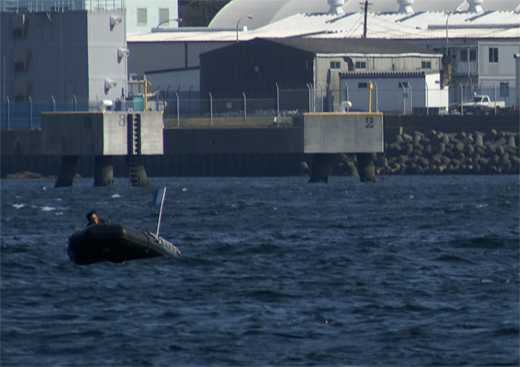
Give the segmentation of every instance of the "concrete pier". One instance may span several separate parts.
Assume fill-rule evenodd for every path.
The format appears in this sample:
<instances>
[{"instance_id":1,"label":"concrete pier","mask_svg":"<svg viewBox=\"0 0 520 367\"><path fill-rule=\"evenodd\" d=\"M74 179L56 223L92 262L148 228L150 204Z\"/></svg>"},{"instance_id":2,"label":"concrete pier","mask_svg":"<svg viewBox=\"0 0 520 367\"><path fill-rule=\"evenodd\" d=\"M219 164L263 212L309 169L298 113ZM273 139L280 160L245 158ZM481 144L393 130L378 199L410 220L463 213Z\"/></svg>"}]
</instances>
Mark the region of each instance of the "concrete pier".
<instances>
[{"instance_id":1,"label":"concrete pier","mask_svg":"<svg viewBox=\"0 0 520 367\"><path fill-rule=\"evenodd\" d=\"M309 183L328 183L328 179L332 171L332 154L328 153L318 153L314 155L314 159L311 172Z\"/></svg>"},{"instance_id":2,"label":"concrete pier","mask_svg":"<svg viewBox=\"0 0 520 367\"><path fill-rule=\"evenodd\" d=\"M114 183L113 172L112 156L95 156L95 169L94 186L113 186Z\"/></svg>"},{"instance_id":3,"label":"concrete pier","mask_svg":"<svg viewBox=\"0 0 520 367\"><path fill-rule=\"evenodd\" d=\"M315 153L310 182L327 182L332 171L331 162L331 154L356 153L358 158L358 171L361 182L375 182L375 169L372 160L372 153L384 153L384 136L383 115L379 113L366 113L320 113L304 114L304 153Z\"/></svg>"},{"instance_id":4,"label":"concrete pier","mask_svg":"<svg viewBox=\"0 0 520 367\"><path fill-rule=\"evenodd\" d=\"M140 186L147 186L148 182L142 161L141 155L162 155L164 151L163 144L163 120L161 112L128 113L124 111L116 112L99 111L101 112L42 112L42 127L39 154L44 155L57 155L63 157L56 187L61 186L71 186L75 172L78 156L94 156L95 161L94 186L112 186L114 182L112 157L132 155L134 157L129 163L129 173L133 185ZM21 142L18 146L21 151Z\"/></svg>"},{"instance_id":5,"label":"concrete pier","mask_svg":"<svg viewBox=\"0 0 520 367\"><path fill-rule=\"evenodd\" d=\"M371 153L357 153L358 168L358 172L361 182L376 182L375 173L375 167L373 162L373 158Z\"/></svg>"},{"instance_id":6,"label":"concrete pier","mask_svg":"<svg viewBox=\"0 0 520 367\"><path fill-rule=\"evenodd\" d=\"M74 177L75 177L78 160L79 157L76 155L72 156L62 156L61 163L57 179L55 183L55 187L63 187L72 186Z\"/></svg>"},{"instance_id":7,"label":"concrete pier","mask_svg":"<svg viewBox=\"0 0 520 367\"><path fill-rule=\"evenodd\" d=\"M128 169L130 182L131 182L132 186L148 186L148 180L145 168L143 163L142 156L136 155L128 155L127 158Z\"/></svg>"}]
</instances>

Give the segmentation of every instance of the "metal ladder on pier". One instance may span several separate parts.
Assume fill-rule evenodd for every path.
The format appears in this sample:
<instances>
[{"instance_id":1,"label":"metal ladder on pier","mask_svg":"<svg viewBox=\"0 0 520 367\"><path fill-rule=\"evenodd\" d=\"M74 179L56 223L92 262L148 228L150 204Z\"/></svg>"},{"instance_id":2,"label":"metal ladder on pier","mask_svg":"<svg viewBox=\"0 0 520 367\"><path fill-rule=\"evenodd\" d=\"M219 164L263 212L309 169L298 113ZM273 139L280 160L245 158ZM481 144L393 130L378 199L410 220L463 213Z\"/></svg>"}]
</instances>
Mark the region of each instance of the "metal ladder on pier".
<instances>
[{"instance_id":1,"label":"metal ladder on pier","mask_svg":"<svg viewBox=\"0 0 520 367\"><path fill-rule=\"evenodd\" d=\"M140 179L138 173L138 168L141 164L140 154L141 152L141 114L128 114L127 118L128 132L128 156L129 178L131 182L132 186L140 186Z\"/></svg>"}]
</instances>

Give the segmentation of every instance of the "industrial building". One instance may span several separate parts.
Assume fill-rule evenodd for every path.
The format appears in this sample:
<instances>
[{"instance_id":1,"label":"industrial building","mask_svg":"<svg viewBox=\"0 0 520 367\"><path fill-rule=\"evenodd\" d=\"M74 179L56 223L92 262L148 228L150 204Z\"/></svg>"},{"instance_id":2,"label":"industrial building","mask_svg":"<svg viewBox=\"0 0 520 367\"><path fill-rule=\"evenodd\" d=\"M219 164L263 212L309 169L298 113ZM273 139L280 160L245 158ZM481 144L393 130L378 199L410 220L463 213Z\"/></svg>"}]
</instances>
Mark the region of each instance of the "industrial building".
<instances>
[{"instance_id":1,"label":"industrial building","mask_svg":"<svg viewBox=\"0 0 520 367\"><path fill-rule=\"evenodd\" d=\"M167 0L155 0L150 2L146 2L138 0L67 0L63 1L49 0L0 0L0 11L5 12L16 12L20 13L33 12L54 12L83 10L90 11L125 11L126 24L125 25L127 33L135 33L150 32L151 29L160 26L173 28L178 26L178 5L177 1Z\"/></svg>"},{"instance_id":2,"label":"industrial building","mask_svg":"<svg viewBox=\"0 0 520 367\"><path fill-rule=\"evenodd\" d=\"M257 39L239 43L202 54L200 70L202 96L211 93L214 98L236 98L244 94L254 98L275 98L277 89L307 90L311 85L314 93L319 93L315 100L324 106L318 106L318 110L329 111L336 111L345 94L340 94L340 73L355 74L370 72L390 76L394 74L424 72L433 73L438 83L430 83L429 88L433 97L442 87L439 81L443 55L395 41L352 39L337 40L331 39L317 39L297 37L286 39ZM430 107L447 108L448 100L446 92L444 101L438 101ZM307 105L303 99L301 105ZM396 86L394 93L398 90Z\"/></svg>"},{"instance_id":3,"label":"industrial building","mask_svg":"<svg viewBox=\"0 0 520 367\"><path fill-rule=\"evenodd\" d=\"M60 103L71 102L84 104L92 101L115 100L121 97L127 87L127 64L126 59L129 53L126 47L126 38L123 11L81 11L15 13L1 12L3 79L2 83L3 99L8 99L12 102L34 102L38 103L55 101Z\"/></svg>"},{"instance_id":4,"label":"industrial building","mask_svg":"<svg viewBox=\"0 0 520 367\"><path fill-rule=\"evenodd\" d=\"M446 71L443 81L450 90L450 102L456 102L467 98L475 92L488 94L493 98L505 98L507 103L515 103L515 65L513 55L520 52L520 5L512 1L488 0L451 0L435 2L423 0L371 1L366 16L359 8L359 1L326 0L259 2L233 0L219 12L208 28L200 29L182 28L129 36L129 47L133 55L129 65L130 72L140 75L148 74L161 81L161 89L165 86L180 92L190 90L192 94L198 92L196 86L204 82L196 79L195 68L199 67L197 53L207 52L239 42L260 38L266 39L299 37L342 40L357 39L387 39L396 40L428 50L446 55L442 69ZM160 55L147 65L145 56L151 53ZM185 77L190 69L190 79ZM183 72L184 78L178 77Z\"/></svg>"}]
</instances>

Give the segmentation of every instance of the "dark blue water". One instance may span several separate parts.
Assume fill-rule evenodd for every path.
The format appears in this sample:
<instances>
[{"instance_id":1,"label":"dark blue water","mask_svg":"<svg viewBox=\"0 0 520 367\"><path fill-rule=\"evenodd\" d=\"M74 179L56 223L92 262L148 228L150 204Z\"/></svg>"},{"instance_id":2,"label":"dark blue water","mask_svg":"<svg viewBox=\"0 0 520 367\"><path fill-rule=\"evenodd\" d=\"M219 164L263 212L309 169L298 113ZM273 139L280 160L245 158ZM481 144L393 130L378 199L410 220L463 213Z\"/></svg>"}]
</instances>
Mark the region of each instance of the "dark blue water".
<instances>
[{"instance_id":1,"label":"dark blue water","mask_svg":"<svg viewBox=\"0 0 520 367\"><path fill-rule=\"evenodd\" d=\"M484 366L519 365L519 178L515 176L392 176L383 183L361 185L356 178L332 177L328 185L310 185L305 178L152 178L150 188L133 188L121 177L112 188L94 188L92 179L77 179L73 187L53 189L54 180L1 180L1 366L164 366L243 365ZM156 258L116 264L106 262L82 267L69 261L66 251L68 236L86 225L85 214L94 208L101 217L135 227L155 230L158 212L148 205L156 188L168 186L160 234L181 249L182 258Z\"/></svg>"}]
</instances>

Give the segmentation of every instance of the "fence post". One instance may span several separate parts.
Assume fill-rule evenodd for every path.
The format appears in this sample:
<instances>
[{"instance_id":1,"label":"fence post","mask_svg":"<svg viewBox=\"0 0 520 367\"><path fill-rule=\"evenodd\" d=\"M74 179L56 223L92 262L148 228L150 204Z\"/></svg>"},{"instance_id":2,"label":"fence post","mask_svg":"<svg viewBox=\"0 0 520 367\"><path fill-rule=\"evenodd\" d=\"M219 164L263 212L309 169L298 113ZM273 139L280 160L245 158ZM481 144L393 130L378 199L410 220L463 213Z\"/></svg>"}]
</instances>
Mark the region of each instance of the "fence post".
<instances>
[{"instance_id":1,"label":"fence post","mask_svg":"<svg viewBox=\"0 0 520 367\"><path fill-rule=\"evenodd\" d=\"M319 111L317 112L323 112L323 88L320 83L318 85L320 88L320 107L321 107ZM314 112L316 112L316 98L314 98Z\"/></svg>"},{"instance_id":2,"label":"fence post","mask_svg":"<svg viewBox=\"0 0 520 367\"><path fill-rule=\"evenodd\" d=\"M212 97L211 93L209 93L210 101L210 122L212 128L213 126L213 108Z\"/></svg>"},{"instance_id":3,"label":"fence post","mask_svg":"<svg viewBox=\"0 0 520 367\"><path fill-rule=\"evenodd\" d=\"M77 111L77 99L75 95L73 95L74 109L74 111Z\"/></svg>"},{"instance_id":4,"label":"fence post","mask_svg":"<svg viewBox=\"0 0 520 367\"><path fill-rule=\"evenodd\" d=\"M308 92L308 100L309 108L309 112L313 112L312 111L311 102L312 104L311 97L311 93L310 84L307 84Z\"/></svg>"},{"instance_id":5,"label":"fence post","mask_svg":"<svg viewBox=\"0 0 520 367\"><path fill-rule=\"evenodd\" d=\"M379 107L379 90L377 84L378 83L375 83L376 89L376 112L380 112Z\"/></svg>"},{"instance_id":6,"label":"fence post","mask_svg":"<svg viewBox=\"0 0 520 367\"><path fill-rule=\"evenodd\" d=\"M277 92L277 116L280 116L280 98L279 87L277 83L275 83Z\"/></svg>"},{"instance_id":7,"label":"fence post","mask_svg":"<svg viewBox=\"0 0 520 367\"><path fill-rule=\"evenodd\" d=\"M178 92L176 92L176 96L177 110L177 117L178 127L180 127L180 105L179 96Z\"/></svg>"},{"instance_id":8,"label":"fence post","mask_svg":"<svg viewBox=\"0 0 520 367\"><path fill-rule=\"evenodd\" d=\"M33 112L32 103L32 99L29 94L28 96L29 100L29 105L30 121L30 128L32 131L33 125Z\"/></svg>"},{"instance_id":9,"label":"fence post","mask_svg":"<svg viewBox=\"0 0 520 367\"><path fill-rule=\"evenodd\" d=\"M426 115L429 115L429 87L426 81L425 84L425 99Z\"/></svg>"},{"instance_id":10,"label":"fence post","mask_svg":"<svg viewBox=\"0 0 520 367\"><path fill-rule=\"evenodd\" d=\"M7 114L6 118L7 116L7 129L9 129L10 121L10 101L8 96L5 97L7 101L7 108L6 110Z\"/></svg>"},{"instance_id":11,"label":"fence post","mask_svg":"<svg viewBox=\"0 0 520 367\"><path fill-rule=\"evenodd\" d=\"M409 84L410 100L410 114L413 115L413 90L411 84Z\"/></svg>"},{"instance_id":12,"label":"fence post","mask_svg":"<svg viewBox=\"0 0 520 367\"><path fill-rule=\"evenodd\" d=\"M244 107L244 124L247 124L247 102L245 93L243 91L242 95L243 93Z\"/></svg>"},{"instance_id":13,"label":"fence post","mask_svg":"<svg viewBox=\"0 0 520 367\"><path fill-rule=\"evenodd\" d=\"M459 83L460 85L460 111L462 116L464 112L463 109L463 104L464 100L463 95L463 87L461 82Z\"/></svg>"},{"instance_id":14,"label":"fence post","mask_svg":"<svg viewBox=\"0 0 520 367\"><path fill-rule=\"evenodd\" d=\"M54 95L51 95L53 107L53 112L56 112L55 100L53 96Z\"/></svg>"}]
</instances>

